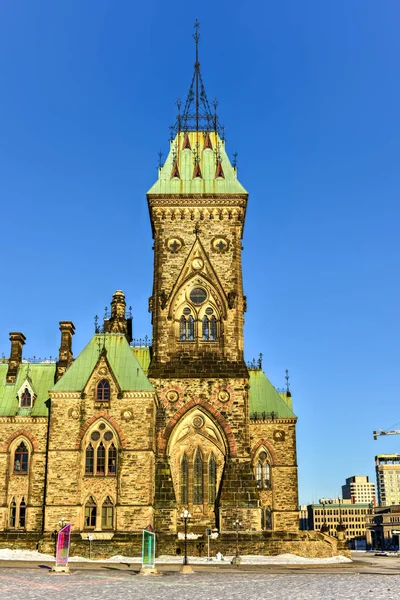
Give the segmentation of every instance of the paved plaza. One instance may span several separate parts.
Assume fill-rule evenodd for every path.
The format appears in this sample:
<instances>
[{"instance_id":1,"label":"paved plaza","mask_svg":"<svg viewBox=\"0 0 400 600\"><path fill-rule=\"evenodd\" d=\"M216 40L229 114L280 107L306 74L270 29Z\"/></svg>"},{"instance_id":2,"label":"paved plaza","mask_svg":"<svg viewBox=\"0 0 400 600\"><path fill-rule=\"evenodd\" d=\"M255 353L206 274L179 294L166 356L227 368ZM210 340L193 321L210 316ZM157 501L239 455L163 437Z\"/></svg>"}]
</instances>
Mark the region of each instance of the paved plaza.
<instances>
[{"instance_id":1,"label":"paved plaza","mask_svg":"<svg viewBox=\"0 0 400 600\"><path fill-rule=\"evenodd\" d=\"M124 564L112 566L108 565L71 565L71 575L50 574L48 568L35 564L8 565L0 566L0 598L6 600L29 599L64 600L108 598L112 600L141 600L145 598L151 600L207 600L238 599L255 600L267 598L275 599L342 600L364 598L388 600L398 598L400 593L400 558L363 557L351 564L319 568L310 566L305 568L289 566L233 568L195 567L194 575L181 575L177 567L169 565L160 566L161 575L157 577L138 577L138 566Z\"/></svg>"}]
</instances>

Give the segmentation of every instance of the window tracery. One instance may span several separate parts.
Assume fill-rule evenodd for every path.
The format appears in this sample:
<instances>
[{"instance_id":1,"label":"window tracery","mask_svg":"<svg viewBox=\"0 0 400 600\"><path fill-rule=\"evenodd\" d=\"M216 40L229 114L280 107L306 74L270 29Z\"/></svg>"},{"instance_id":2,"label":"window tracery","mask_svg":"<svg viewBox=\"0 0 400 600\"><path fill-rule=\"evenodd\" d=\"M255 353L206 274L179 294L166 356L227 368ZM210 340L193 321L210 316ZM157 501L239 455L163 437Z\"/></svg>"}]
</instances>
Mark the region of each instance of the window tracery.
<instances>
[{"instance_id":1,"label":"window tracery","mask_svg":"<svg viewBox=\"0 0 400 600\"><path fill-rule=\"evenodd\" d=\"M106 499L103 503L102 510L101 525L102 529L113 529L114 515L114 506L111 499L108 495Z\"/></svg>"},{"instance_id":2,"label":"window tracery","mask_svg":"<svg viewBox=\"0 0 400 600\"><path fill-rule=\"evenodd\" d=\"M27 507L24 496L19 502L13 497L9 507L9 527L12 529L24 529L26 524L26 507Z\"/></svg>"},{"instance_id":3,"label":"window tracery","mask_svg":"<svg viewBox=\"0 0 400 600\"><path fill-rule=\"evenodd\" d=\"M94 497L90 496L85 505L84 528L95 528L96 526L97 510L97 506Z\"/></svg>"},{"instance_id":4,"label":"window tracery","mask_svg":"<svg viewBox=\"0 0 400 600\"><path fill-rule=\"evenodd\" d=\"M20 399L20 406L23 407L31 407L32 405L32 397L27 387L25 389Z\"/></svg>"},{"instance_id":5,"label":"window tracery","mask_svg":"<svg viewBox=\"0 0 400 600\"><path fill-rule=\"evenodd\" d=\"M203 461L200 449L198 448L196 452L194 460L193 479L193 504L202 504L203 502L204 489L203 488Z\"/></svg>"},{"instance_id":6,"label":"window tracery","mask_svg":"<svg viewBox=\"0 0 400 600\"><path fill-rule=\"evenodd\" d=\"M85 464L84 469L85 475L94 476L115 476L117 472L117 447L115 444L115 435L111 429L101 422L94 429L93 428L82 444L85 449Z\"/></svg>"},{"instance_id":7,"label":"window tracery","mask_svg":"<svg viewBox=\"0 0 400 600\"><path fill-rule=\"evenodd\" d=\"M268 455L265 451L261 451L255 464L255 469L256 483L258 488L263 489L271 489L271 468L270 461Z\"/></svg>"},{"instance_id":8,"label":"window tracery","mask_svg":"<svg viewBox=\"0 0 400 600\"><path fill-rule=\"evenodd\" d=\"M211 454L209 461L208 468L208 472L209 494L209 503L214 505L216 498L216 463L215 459L214 454Z\"/></svg>"},{"instance_id":9,"label":"window tracery","mask_svg":"<svg viewBox=\"0 0 400 600\"><path fill-rule=\"evenodd\" d=\"M182 457L181 464L181 476L180 480L181 494L181 504L188 504L188 465L187 456L185 452Z\"/></svg>"}]
</instances>

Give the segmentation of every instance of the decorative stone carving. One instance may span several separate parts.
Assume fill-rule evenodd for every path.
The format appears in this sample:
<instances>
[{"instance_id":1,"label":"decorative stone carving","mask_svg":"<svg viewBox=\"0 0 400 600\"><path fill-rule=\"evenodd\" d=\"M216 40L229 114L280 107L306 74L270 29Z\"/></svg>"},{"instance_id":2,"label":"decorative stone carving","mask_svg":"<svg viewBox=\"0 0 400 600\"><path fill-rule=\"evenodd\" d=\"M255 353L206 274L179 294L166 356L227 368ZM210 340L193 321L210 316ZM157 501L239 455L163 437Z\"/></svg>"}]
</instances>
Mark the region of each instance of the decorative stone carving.
<instances>
[{"instance_id":1,"label":"decorative stone carving","mask_svg":"<svg viewBox=\"0 0 400 600\"><path fill-rule=\"evenodd\" d=\"M165 396L168 401L172 403L174 403L178 401L179 399L179 392L176 390L172 390L174 389L167 391Z\"/></svg>"},{"instance_id":2,"label":"decorative stone carving","mask_svg":"<svg viewBox=\"0 0 400 600\"><path fill-rule=\"evenodd\" d=\"M273 433L273 437L274 441L279 442L284 442L285 440L285 431L281 430L275 430Z\"/></svg>"},{"instance_id":3,"label":"decorative stone carving","mask_svg":"<svg viewBox=\"0 0 400 600\"><path fill-rule=\"evenodd\" d=\"M233 309L235 305L236 297L237 295L235 291L232 291L227 294L227 298L228 304L229 309Z\"/></svg>"},{"instance_id":4,"label":"decorative stone carving","mask_svg":"<svg viewBox=\"0 0 400 600\"><path fill-rule=\"evenodd\" d=\"M79 418L79 411L76 409L72 409L71 407L68 412L68 416L73 419L76 420Z\"/></svg>"},{"instance_id":5,"label":"decorative stone carving","mask_svg":"<svg viewBox=\"0 0 400 600\"><path fill-rule=\"evenodd\" d=\"M203 427L204 425L204 419L202 416L198 415L197 415L193 418L192 423L192 424L195 429L199 429Z\"/></svg>"},{"instance_id":6,"label":"decorative stone carving","mask_svg":"<svg viewBox=\"0 0 400 600\"><path fill-rule=\"evenodd\" d=\"M219 401L224 403L229 401L230 397L230 396L229 392L225 389L221 390L220 390L218 394L218 399Z\"/></svg>"},{"instance_id":7,"label":"decorative stone carving","mask_svg":"<svg viewBox=\"0 0 400 600\"><path fill-rule=\"evenodd\" d=\"M162 290L159 295L160 301L161 309L165 309L167 305L168 297L167 292L166 294L165 290Z\"/></svg>"},{"instance_id":8,"label":"decorative stone carving","mask_svg":"<svg viewBox=\"0 0 400 600\"><path fill-rule=\"evenodd\" d=\"M133 415L131 411L132 410L125 410L121 412L121 418L128 422L129 421L132 419Z\"/></svg>"}]
</instances>

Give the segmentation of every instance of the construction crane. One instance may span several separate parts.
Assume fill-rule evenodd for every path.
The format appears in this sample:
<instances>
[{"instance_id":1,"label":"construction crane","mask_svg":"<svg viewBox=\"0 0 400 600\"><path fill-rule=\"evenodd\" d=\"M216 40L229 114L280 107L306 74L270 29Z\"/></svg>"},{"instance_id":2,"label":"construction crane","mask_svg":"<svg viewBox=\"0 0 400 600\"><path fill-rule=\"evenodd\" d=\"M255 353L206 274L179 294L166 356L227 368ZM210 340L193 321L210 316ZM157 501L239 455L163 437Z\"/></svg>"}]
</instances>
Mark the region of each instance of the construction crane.
<instances>
[{"instance_id":1,"label":"construction crane","mask_svg":"<svg viewBox=\"0 0 400 600\"><path fill-rule=\"evenodd\" d=\"M373 431L373 436L374 440L378 440L376 439L380 436L393 435L400 434L400 430L383 430L381 429L377 431Z\"/></svg>"}]
</instances>

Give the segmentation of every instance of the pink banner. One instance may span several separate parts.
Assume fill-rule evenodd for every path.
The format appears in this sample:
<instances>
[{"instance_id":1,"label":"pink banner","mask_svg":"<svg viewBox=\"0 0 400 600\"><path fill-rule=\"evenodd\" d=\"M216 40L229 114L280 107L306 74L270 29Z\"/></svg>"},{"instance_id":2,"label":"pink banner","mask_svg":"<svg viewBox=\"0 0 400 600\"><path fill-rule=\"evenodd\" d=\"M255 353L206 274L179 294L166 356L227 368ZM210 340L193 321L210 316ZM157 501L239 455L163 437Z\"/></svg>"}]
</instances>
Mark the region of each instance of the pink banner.
<instances>
[{"instance_id":1,"label":"pink banner","mask_svg":"<svg viewBox=\"0 0 400 600\"><path fill-rule=\"evenodd\" d=\"M68 559L70 544L71 524L69 523L63 528L59 531L57 541L56 566L66 566L68 563Z\"/></svg>"}]
</instances>

